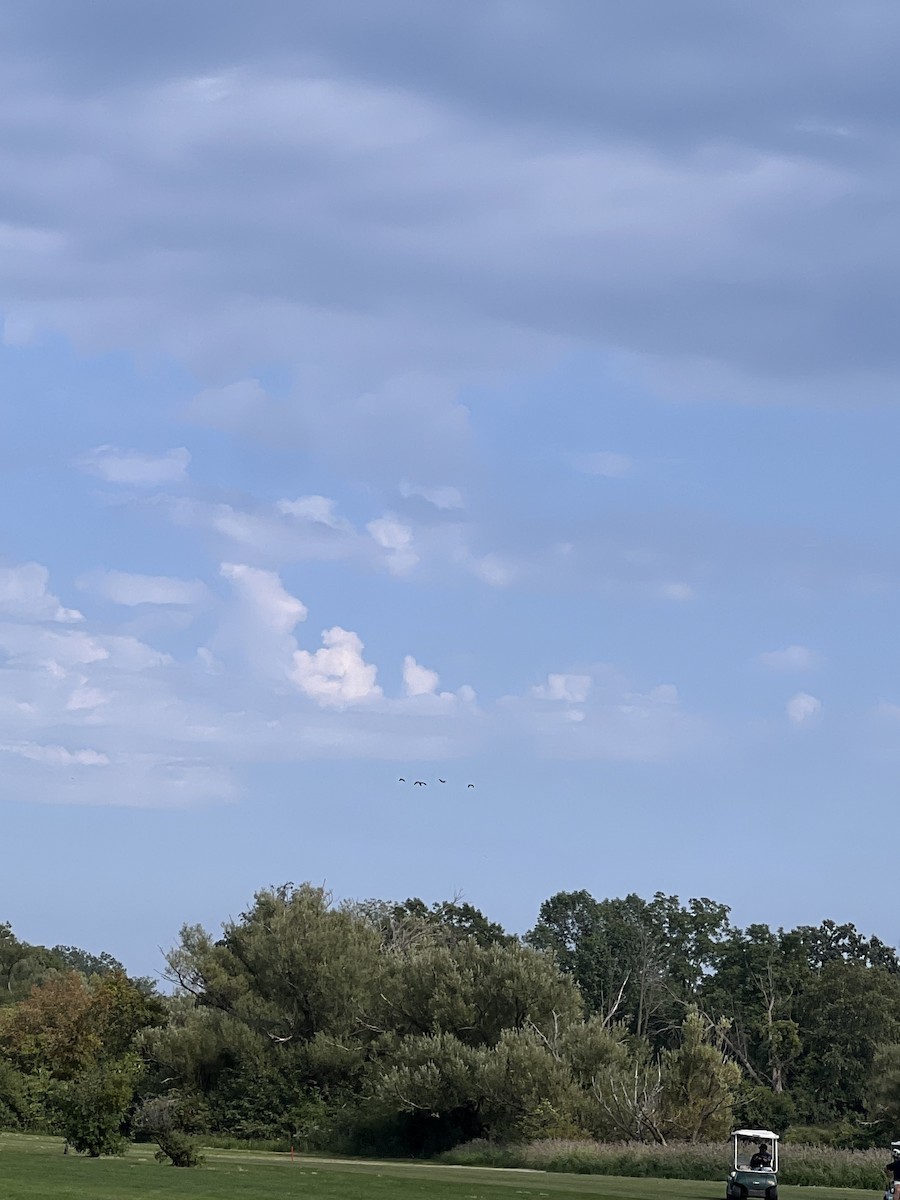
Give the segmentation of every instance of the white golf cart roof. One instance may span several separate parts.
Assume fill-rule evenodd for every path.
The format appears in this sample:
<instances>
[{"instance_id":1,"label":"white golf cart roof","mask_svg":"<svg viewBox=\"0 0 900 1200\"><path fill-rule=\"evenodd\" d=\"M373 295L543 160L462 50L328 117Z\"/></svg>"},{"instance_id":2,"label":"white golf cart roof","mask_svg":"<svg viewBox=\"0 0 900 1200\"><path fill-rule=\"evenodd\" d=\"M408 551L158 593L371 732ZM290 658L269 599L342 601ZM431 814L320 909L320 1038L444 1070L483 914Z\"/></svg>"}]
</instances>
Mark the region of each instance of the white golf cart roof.
<instances>
[{"instance_id":1,"label":"white golf cart roof","mask_svg":"<svg viewBox=\"0 0 900 1200\"><path fill-rule=\"evenodd\" d=\"M731 1135L734 1138L745 1138L753 1140L767 1141L775 1141L779 1140L779 1135L769 1130L759 1129L735 1129Z\"/></svg>"}]
</instances>

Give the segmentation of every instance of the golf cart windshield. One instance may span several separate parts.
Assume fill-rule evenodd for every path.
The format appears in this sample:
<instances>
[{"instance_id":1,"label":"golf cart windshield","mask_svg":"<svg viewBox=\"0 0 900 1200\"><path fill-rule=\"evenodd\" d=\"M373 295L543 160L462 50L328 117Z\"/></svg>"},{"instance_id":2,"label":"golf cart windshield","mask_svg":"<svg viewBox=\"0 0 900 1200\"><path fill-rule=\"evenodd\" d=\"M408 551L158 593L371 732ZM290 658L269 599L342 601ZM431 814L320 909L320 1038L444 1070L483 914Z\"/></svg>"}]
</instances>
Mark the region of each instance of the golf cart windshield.
<instances>
[{"instance_id":1,"label":"golf cart windshield","mask_svg":"<svg viewBox=\"0 0 900 1200\"><path fill-rule=\"evenodd\" d=\"M777 1172L778 1135L769 1130L750 1129L734 1130L732 1136L734 1147L734 1170Z\"/></svg>"}]
</instances>

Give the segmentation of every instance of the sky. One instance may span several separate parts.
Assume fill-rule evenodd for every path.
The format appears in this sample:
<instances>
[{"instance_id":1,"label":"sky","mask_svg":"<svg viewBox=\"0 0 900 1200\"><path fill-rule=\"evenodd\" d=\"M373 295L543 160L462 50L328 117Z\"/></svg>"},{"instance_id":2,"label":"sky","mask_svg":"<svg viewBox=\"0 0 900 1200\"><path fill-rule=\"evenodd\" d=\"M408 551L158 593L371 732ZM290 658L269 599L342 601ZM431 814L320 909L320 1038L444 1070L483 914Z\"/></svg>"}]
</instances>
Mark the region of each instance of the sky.
<instances>
[{"instance_id":1,"label":"sky","mask_svg":"<svg viewBox=\"0 0 900 1200\"><path fill-rule=\"evenodd\" d=\"M892 0L514 0L255 0L32 0L0 9L0 916L27 940L111 951L136 973L155 973L185 921L217 929L266 885L312 880L341 899L463 896L517 933L533 925L541 901L560 890L711 897L731 905L736 924L850 921L896 945L900 932L888 871L900 775L900 471L900 243L897 236L900 10Z\"/></svg>"}]
</instances>

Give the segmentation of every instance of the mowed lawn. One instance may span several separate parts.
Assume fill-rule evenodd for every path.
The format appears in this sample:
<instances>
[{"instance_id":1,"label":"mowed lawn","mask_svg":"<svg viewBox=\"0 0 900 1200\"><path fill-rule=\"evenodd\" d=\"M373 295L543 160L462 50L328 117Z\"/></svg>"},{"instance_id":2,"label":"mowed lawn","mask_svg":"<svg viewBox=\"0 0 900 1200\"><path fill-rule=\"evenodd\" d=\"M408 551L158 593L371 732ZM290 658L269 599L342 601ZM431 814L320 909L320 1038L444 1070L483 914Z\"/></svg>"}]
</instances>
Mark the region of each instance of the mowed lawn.
<instances>
[{"instance_id":1,"label":"mowed lawn","mask_svg":"<svg viewBox=\"0 0 900 1200\"><path fill-rule=\"evenodd\" d=\"M519 1200L556 1200L581 1195L616 1200L647 1200L656 1196L682 1200L722 1200L724 1185L706 1182L670 1181L454 1167L415 1163L353 1161L299 1158L293 1164L286 1155L216 1150L205 1151L206 1164L200 1169L180 1170L154 1162L152 1147L132 1146L124 1158L87 1159L75 1154L63 1155L60 1140L0 1133L0 1196L5 1200L149 1200L281 1200L290 1196L313 1200ZM871 1200L874 1193L822 1188L784 1188L779 1190L784 1200Z\"/></svg>"}]
</instances>

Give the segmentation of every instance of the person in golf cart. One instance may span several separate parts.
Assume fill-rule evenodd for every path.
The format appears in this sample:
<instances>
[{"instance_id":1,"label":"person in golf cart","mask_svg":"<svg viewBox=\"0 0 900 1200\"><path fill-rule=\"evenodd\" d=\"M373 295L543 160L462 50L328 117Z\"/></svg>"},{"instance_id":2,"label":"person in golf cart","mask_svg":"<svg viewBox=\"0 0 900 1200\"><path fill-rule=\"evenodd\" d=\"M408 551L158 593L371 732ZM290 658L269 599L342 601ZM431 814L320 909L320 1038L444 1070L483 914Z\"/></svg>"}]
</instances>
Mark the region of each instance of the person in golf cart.
<instances>
[{"instance_id":1,"label":"person in golf cart","mask_svg":"<svg viewBox=\"0 0 900 1200\"><path fill-rule=\"evenodd\" d=\"M767 1170L772 1168L772 1157L767 1143L761 1142L756 1153L751 1158L749 1165L749 1170Z\"/></svg>"},{"instance_id":2,"label":"person in golf cart","mask_svg":"<svg viewBox=\"0 0 900 1200\"><path fill-rule=\"evenodd\" d=\"M891 1146L891 1160L885 1167L885 1173L888 1177L888 1191L892 1192L894 1200L900 1200L900 1142L894 1142Z\"/></svg>"}]
</instances>

